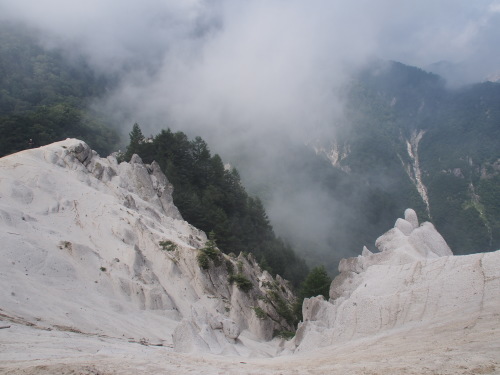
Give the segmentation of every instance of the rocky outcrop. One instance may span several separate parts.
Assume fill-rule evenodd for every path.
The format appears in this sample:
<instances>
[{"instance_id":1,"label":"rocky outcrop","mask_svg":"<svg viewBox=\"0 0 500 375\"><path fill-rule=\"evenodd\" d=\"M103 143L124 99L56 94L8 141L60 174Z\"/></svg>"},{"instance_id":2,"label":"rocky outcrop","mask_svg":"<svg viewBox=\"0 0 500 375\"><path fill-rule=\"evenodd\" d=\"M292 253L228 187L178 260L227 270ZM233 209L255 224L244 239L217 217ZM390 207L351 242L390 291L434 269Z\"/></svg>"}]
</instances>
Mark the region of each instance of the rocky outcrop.
<instances>
[{"instance_id":1,"label":"rocky outcrop","mask_svg":"<svg viewBox=\"0 0 500 375\"><path fill-rule=\"evenodd\" d=\"M298 352L357 338L368 336L395 329L401 329L422 325L427 327L468 317L472 323L497 306L491 301L500 299L500 251L466 256L454 256L444 240L430 222L419 225L414 210L406 210L404 219L398 219L394 228L377 239L376 245L380 252L372 254L366 247L361 256L342 260L339 266L340 275L335 278L330 287L330 300L326 301L321 297L306 299L303 305L304 322L300 324L291 348Z\"/></svg>"},{"instance_id":2,"label":"rocky outcrop","mask_svg":"<svg viewBox=\"0 0 500 375\"><path fill-rule=\"evenodd\" d=\"M262 271L251 255L232 256L218 252L201 268L199 258L207 242L206 235L183 220L172 199L173 188L157 163L146 164L135 154L129 163L118 163L115 157L101 158L82 141L69 139L42 148L23 151L0 160L0 225L6 230L1 233L0 295L2 315L22 320L43 328L66 327L77 332L127 338L133 341L175 346L178 351L205 351L215 353L250 354L247 342L271 340L275 331L292 328L274 304L277 297L290 305L294 299L287 282Z\"/></svg>"},{"instance_id":3,"label":"rocky outcrop","mask_svg":"<svg viewBox=\"0 0 500 375\"><path fill-rule=\"evenodd\" d=\"M323 140L316 139L309 144L314 150L316 154L326 157L332 165L333 167L338 168L346 173L350 173L350 167L341 162L349 156L351 152L351 148L349 144L345 142L340 144L337 140L332 140L328 143Z\"/></svg>"}]
</instances>

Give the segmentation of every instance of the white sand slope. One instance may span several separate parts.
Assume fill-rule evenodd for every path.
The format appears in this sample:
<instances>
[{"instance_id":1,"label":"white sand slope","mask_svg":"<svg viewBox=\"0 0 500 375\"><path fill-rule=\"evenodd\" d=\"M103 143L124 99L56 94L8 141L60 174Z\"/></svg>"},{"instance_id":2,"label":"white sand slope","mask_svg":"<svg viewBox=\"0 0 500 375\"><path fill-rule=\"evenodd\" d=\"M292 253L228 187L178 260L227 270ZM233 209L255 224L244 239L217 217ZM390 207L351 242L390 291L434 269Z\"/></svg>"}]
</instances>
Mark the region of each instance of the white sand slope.
<instances>
[{"instance_id":1,"label":"white sand slope","mask_svg":"<svg viewBox=\"0 0 500 375\"><path fill-rule=\"evenodd\" d=\"M273 330L281 326L276 310L262 301L269 284L277 283L287 291L284 280L273 280L250 259L222 257L223 262L238 263L255 287L247 294L227 282L227 268L214 265L207 271L201 270L195 258L206 239L204 234L183 221L171 198L171 187L157 165L146 166L138 159L118 165L113 157L101 159L80 140L67 140L43 148L25 151L0 160L0 373L7 374L330 374L500 374L500 252L456 257L430 223L419 224L413 211L407 209L406 216L376 242L380 252L373 254L365 249L362 256L342 261L339 275L332 284L329 302L317 297L304 303L304 322L293 340L286 343L270 339ZM175 251L163 251L158 242L167 240L176 243ZM268 313L268 319L258 319L254 311L256 305Z\"/></svg>"},{"instance_id":2,"label":"white sand slope","mask_svg":"<svg viewBox=\"0 0 500 375\"><path fill-rule=\"evenodd\" d=\"M373 375L404 374L454 375L459 374L500 374L500 328L498 315L491 314L476 321L461 319L436 327L421 327L417 329L399 330L333 345L303 354L265 359L227 357L202 354L197 355L177 353L166 347L146 346L124 340L84 335L70 332L48 331L11 323L11 328L0 330L0 374L70 374L101 375L120 374L124 375L147 374L264 374L300 375L305 374Z\"/></svg>"}]
</instances>

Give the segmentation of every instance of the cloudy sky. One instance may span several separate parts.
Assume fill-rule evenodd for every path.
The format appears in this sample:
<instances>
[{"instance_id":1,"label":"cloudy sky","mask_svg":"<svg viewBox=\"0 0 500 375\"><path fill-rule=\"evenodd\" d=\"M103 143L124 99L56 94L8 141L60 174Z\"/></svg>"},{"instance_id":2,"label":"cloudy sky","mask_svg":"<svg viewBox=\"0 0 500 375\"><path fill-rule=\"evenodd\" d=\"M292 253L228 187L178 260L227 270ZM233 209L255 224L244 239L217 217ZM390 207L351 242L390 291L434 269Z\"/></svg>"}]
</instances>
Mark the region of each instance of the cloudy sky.
<instances>
[{"instance_id":1,"label":"cloudy sky","mask_svg":"<svg viewBox=\"0 0 500 375\"><path fill-rule=\"evenodd\" d=\"M266 178L258 173L273 160L278 162L283 150L278 143L284 141L305 142L330 131L342 116L342 103L336 91L349 80L351 73L373 59L395 60L422 68L442 67L451 86L485 79L500 72L500 0L303 0L0 0L0 21L21 21L36 29L42 43L49 47L63 48L69 54L84 55L95 68L103 72L121 76L120 86L95 105L112 116L126 135L134 122L139 122L146 136L167 127L204 137L215 152L230 160L243 150L255 159L242 175L248 180ZM281 196L278 204L268 203L271 217L279 220L278 205L286 218L299 211L315 216L324 205L322 193L298 188L294 206L284 210L286 203ZM330 213L325 212L321 221L326 222ZM335 223L327 222L325 233Z\"/></svg>"},{"instance_id":2,"label":"cloudy sky","mask_svg":"<svg viewBox=\"0 0 500 375\"><path fill-rule=\"evenodd\" d=\"M238 133L247 130L250 123L285 127L299 137L303 136L294 124L308 123L310 128L321 127L324 122L331 123L341 110L335 107L335 89L347 80L351 71L372 58L395 60L426 69L434 63L445 61L450 63L445 72L452 83L477 81L500 72L500 0L420 0L357 0L348 2L337 0L95 0L80 1L64 0L0 0L0 20L20 20L37 28L44 44L65 48L72 53L83 53L95 67L107 72L123 72L127 75L120 90L106 103L125 121L132 112L147 125L166 120L173 125L231 123L223 129Z\"/></svg>"},{"instance_id":3,"label":"cloudy sky","mask_svg":"<svg viewBox=\"0 0 500 375\"><path fill-rule=\"evenodd\" d=\"M421 66L444 60L477 69L476 65L482 60L483 65L475 78L481 78L486 73L498 70L497 42L500 29L500 2L496 0L442 0L436 1L382 0L378 1L358 0L348 2L337 0L245 0L144 0L140 2L131 0L90 0L84 1L62 0L0 0L1 18L25 21L83 50L97 63L110 68L139 57L172 59L176 58L184 63L202 58L223 59L231 55L251 63L260 58L272 63L283 63L277 59L296 58L301 54L309 55L309 61L320 58L338 60L350 63L374 54L382 58L399 60L406 63ZM296 63L306 63L304 57ZM242 66L231 66L236 70Z\"/></svg>"}]
</instances>

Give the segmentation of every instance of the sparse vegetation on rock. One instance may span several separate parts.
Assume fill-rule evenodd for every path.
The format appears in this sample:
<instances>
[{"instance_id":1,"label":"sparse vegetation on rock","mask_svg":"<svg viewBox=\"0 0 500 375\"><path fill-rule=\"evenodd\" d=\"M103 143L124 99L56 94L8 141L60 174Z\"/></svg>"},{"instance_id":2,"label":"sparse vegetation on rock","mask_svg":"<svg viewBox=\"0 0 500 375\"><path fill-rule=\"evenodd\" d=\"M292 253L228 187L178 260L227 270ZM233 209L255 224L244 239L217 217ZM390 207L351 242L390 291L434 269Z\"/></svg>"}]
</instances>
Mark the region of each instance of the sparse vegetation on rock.
<instances>
[{"instance_id":1,"label":"sparse vegetation on rock","mask_svg":"<svg viewBox=\"0 0 500 375\"><path fill-rule=\"evenodd\" d=\"M169 251L174 251L177 249L177 245L173 242L168 240L163 240L165 241L160 241L159 244L161 246L162 250Z\"/></svg>"},{"instance_id":2,"label":"sparse vegetation on rock","mask_svg":"<svg viewBox=\"0 0 500 375\"><path fill-rule=\"evenodd\" d=\"M268 316L266 312L260 307L259 306L255 306L253 309L257 318L261 319L265 319L269 317Z\"/></svg>"},{"instance_id":3,"label":"sparse vegetation on rock","mask_svg":"<svg viewBox=\"0 0 500 375\"><path fill-rule=\"evenodd\" d=\"M241 273L237 273L229 276L228 280L231 284L235 282L238 287L238 288L245 292L249 292L253 287L253 283Z\"/></svg>"},{"instance_id":4,"label":"sparse vegetation on rock","mask_svg":"<svg viewBox=\"0 0 500 375\"><path fill-rule=\"evenodd\" d=\"M204 247L199 250L197 257L198 263L201 268L207 270L210 266L210 261L212 261L215 266L220 266L222 262L222 255L216 244L214 232L210 232L209 237Z\"/></svg>"}]
</instances>

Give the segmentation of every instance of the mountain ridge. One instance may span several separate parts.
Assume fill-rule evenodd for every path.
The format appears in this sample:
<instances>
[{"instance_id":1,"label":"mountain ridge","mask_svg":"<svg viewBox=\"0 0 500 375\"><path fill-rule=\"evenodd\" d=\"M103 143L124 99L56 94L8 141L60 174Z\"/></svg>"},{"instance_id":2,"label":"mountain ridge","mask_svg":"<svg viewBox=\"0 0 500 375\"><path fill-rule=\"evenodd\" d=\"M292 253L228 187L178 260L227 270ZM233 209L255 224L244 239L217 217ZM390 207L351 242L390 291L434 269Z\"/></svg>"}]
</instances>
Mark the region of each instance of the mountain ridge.
<instances>
[{"instance_id":1,"label":"mountain ridge","mask_svg":"<svg viewBox=\"0 0 500 375\"><path fill-rule=\"evenodd\" d=\"M368 185L360 194L363 198L372 195L385 202L384 226L389 225L405 207L414 207L420 217L432 221L458 254L497 250L500 246L498 231L500 219L497 203L492 202L500 197L500 180L496 166L499 162L500 116L498 109L500 94L500 84L486 82L449 90L439 76L396 62L374 64L362 72L346 90L346 107L344 119L337 126L336 134L312 143L318 155L330 161L332 166L342 172L337 178L351 185L351 190ZM363 229L372 232L371 238L364 238L365 243L371 243L381 233L372 219L364 223ZM331 199L347 200L355 208L359 203L334 192ZM362 243L348 243L352 256L361 250ZM365 210L372 211L371 206L377 206L374 201L367 200L364 204ZM364 220L364 212L360 211L356 220Z\"/></svg>"},{"instance_id":2,"label":"mountain ridge","mask_svg":"<svg viewBox=\"0 0 500 375\"><path fill-rule=\"evenodd\" d=\"M260 268L252 256L226 256L208 242L205 234L184 221L171 200L172 187L155 162L146 166L136 154L129 163L118 163L114 157L101 158L82 141L69 139L38 149L28 150L0 159L2 203L0 207L3 231L2 303L2 314L50 329L61 327L87 334L115 337L125 336L132 340L171 346L180 351L230 352L243 354L253 352L253 341L269 341L277 331L294 329L277 305L282 302L284 309L295 300L287 283L279 277L275 278ZM190 327L189 336L176 334L175 326ZM202 265L199 257L203 255L208 256ZM124 318L116 322L117 313Z\"/></svg>"}]
</instances>

